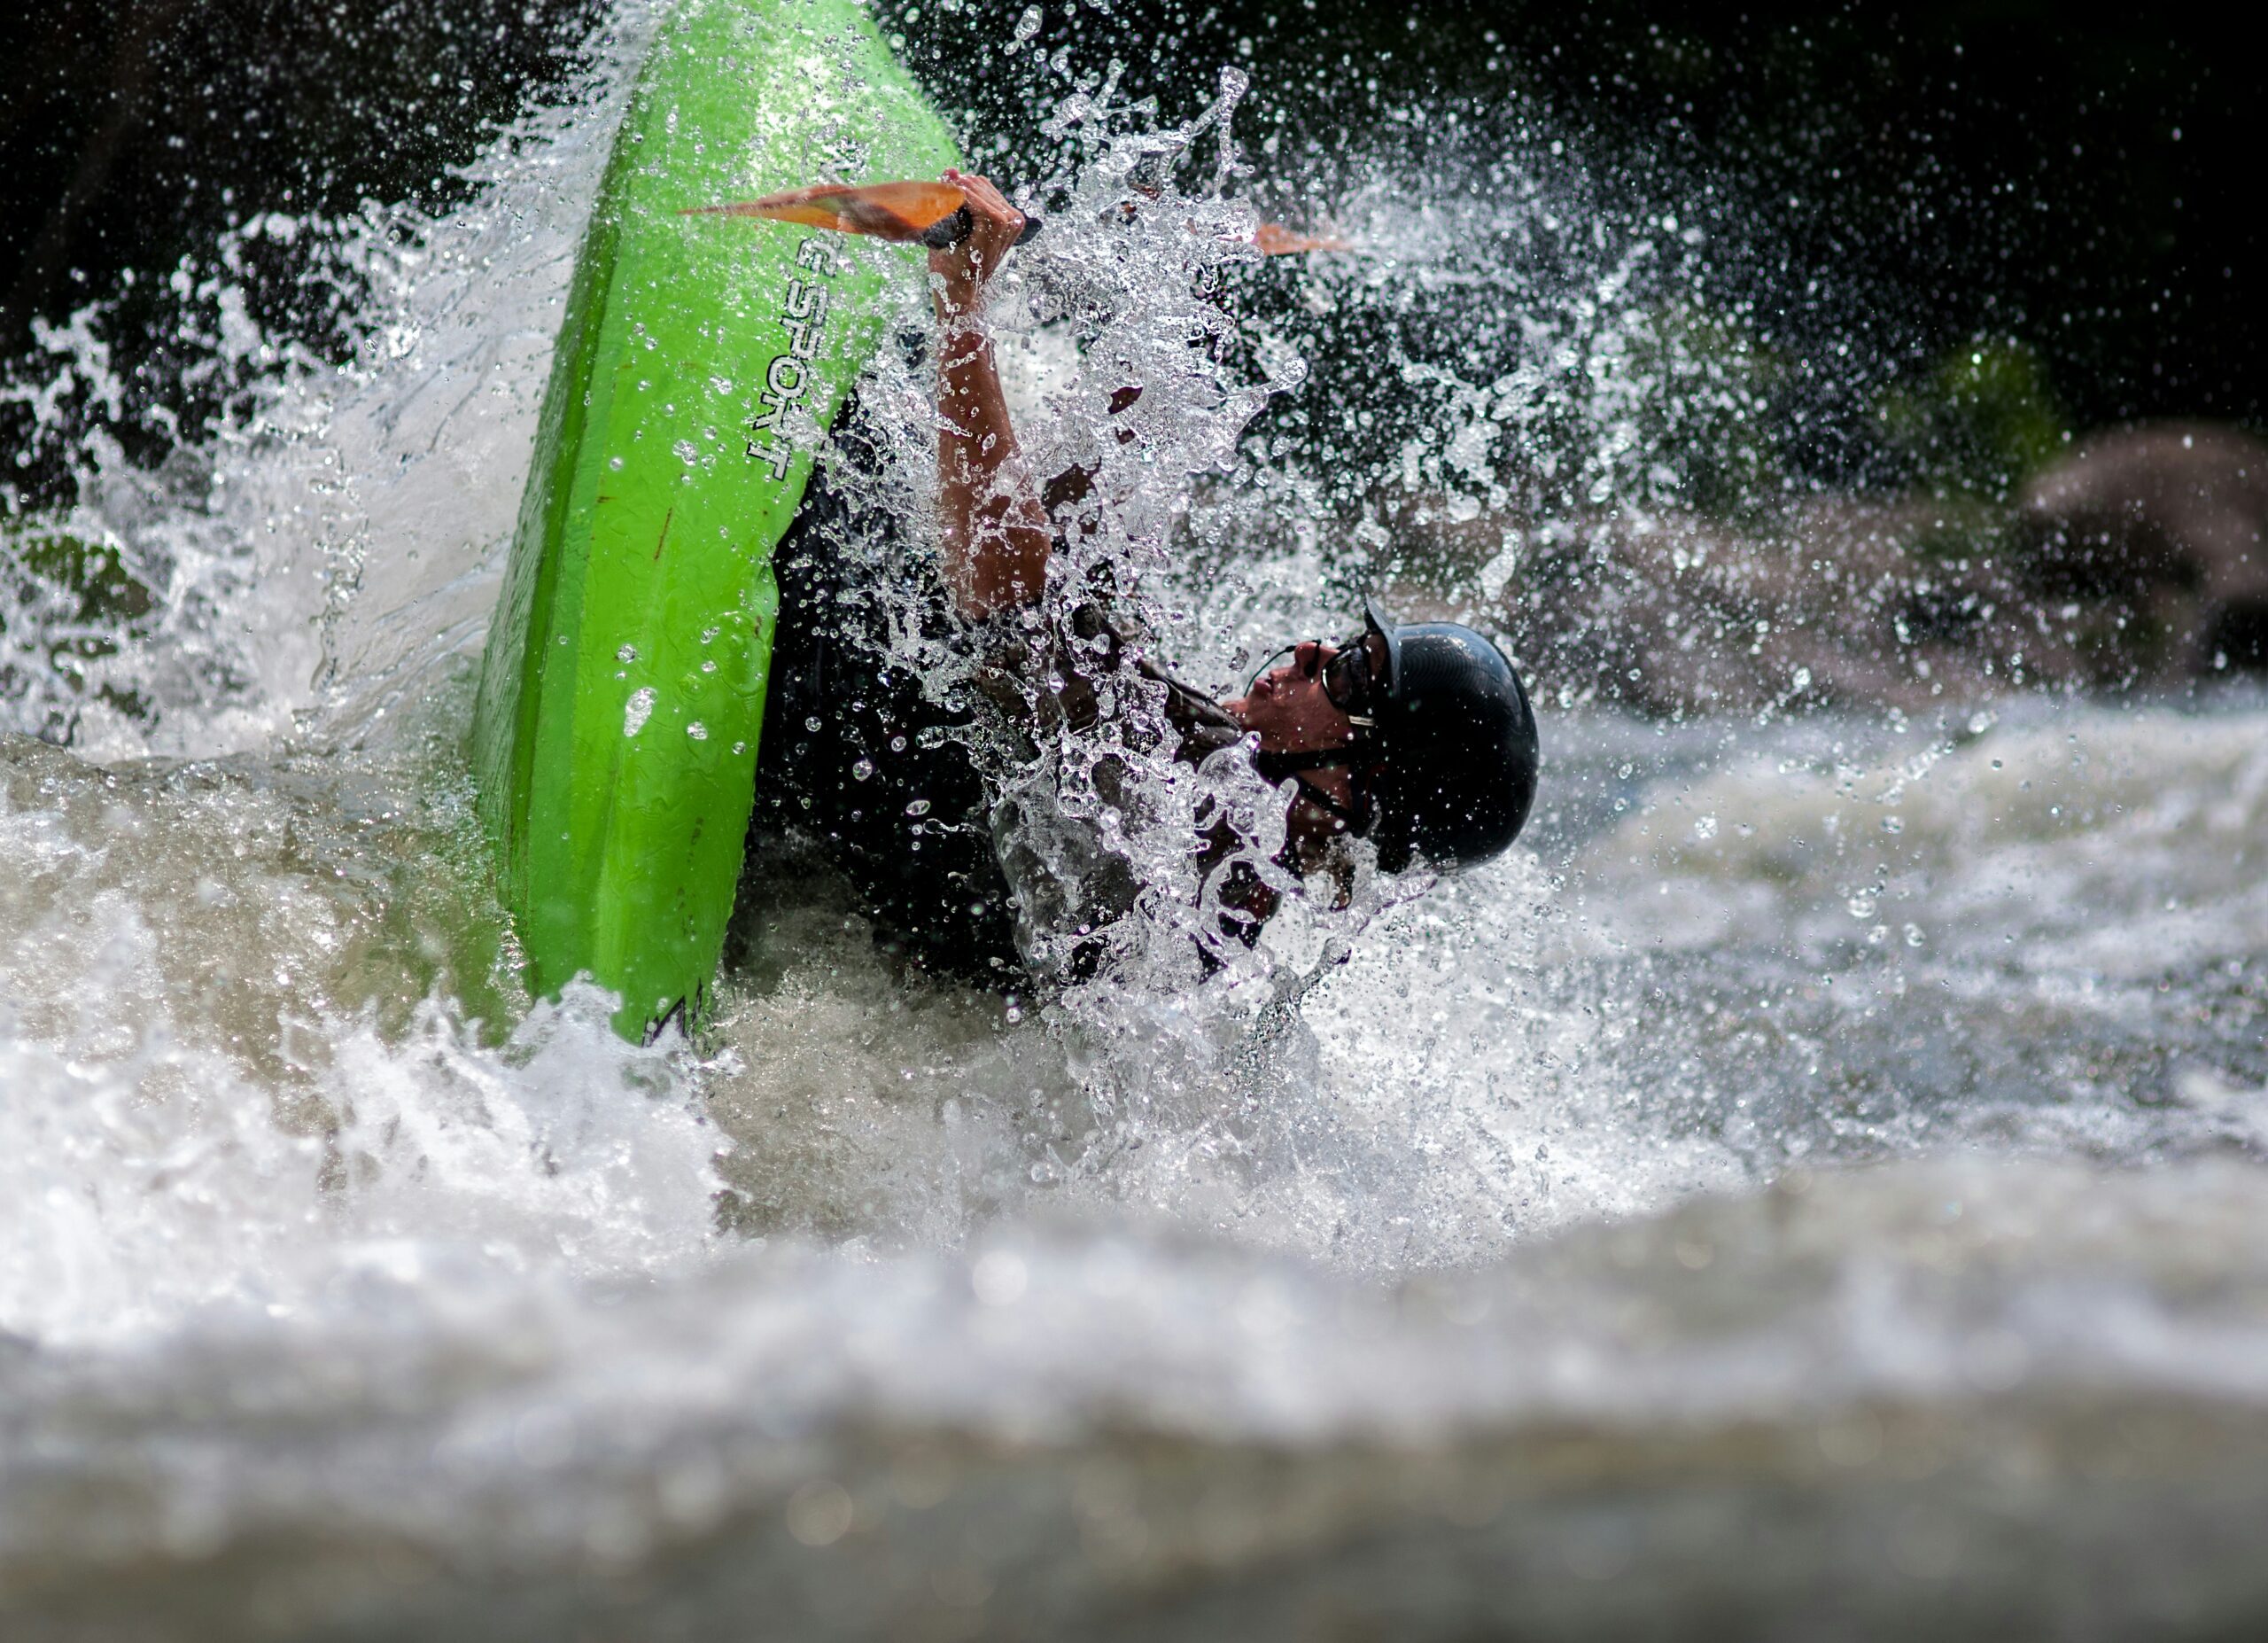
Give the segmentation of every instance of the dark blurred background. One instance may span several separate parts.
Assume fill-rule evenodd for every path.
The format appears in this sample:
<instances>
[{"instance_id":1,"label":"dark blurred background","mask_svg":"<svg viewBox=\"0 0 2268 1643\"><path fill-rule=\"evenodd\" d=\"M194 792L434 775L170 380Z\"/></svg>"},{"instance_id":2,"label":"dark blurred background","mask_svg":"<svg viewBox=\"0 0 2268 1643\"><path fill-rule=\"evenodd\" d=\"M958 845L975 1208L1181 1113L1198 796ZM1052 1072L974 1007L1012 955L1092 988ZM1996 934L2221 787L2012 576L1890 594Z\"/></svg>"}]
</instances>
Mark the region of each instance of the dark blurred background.
<instances>
[{"instance_id":1,"label":"dark blurred background","mask_svg":"<svg viewBox=\"0 0 2268 1643\"><path fill-rule=\"evenodd\" d=\"M1221 64L1242 66L1255 82L1245 127L1315 149L1371 141L1455 112L1470 141L1486 145L1491 127L1559 132L1631 200L1712 199L1716 256L1767 345L1793 353L1851 343L1870 361L1860 379L1924 374L1972 339L2019 337L2073 426L2178 415L2261 424L2268 351L2256 269L2264 229L2250 52L2226 10L2135 8L2097 20L2035 0L1892 6L1536 5L1318 6L1314 0L1130 0L1044 7L1028 47L1006 50L1025 8L1013 0L882 0L880 15L983 158L1029 166L1040 114L1063 89L1045 59L1098 72L1122 59L1130 92L1157 91L1178 118L1208 96ZM0 19L0 356L23 357L36 318L55 322L97 297L117 305L106 326L130 394L166 385L181 311L165 276L250 213L341 214L367 199L443 206L465 186L451 173L528 102L564 84L608 19L603 0L40 0ZM282 277L249 285L258 318L318 350L344 347L353 315ZM1833 406L1795 417L1825 443L1810 465L1834 469Z\"/></svg>"}]
</instances>

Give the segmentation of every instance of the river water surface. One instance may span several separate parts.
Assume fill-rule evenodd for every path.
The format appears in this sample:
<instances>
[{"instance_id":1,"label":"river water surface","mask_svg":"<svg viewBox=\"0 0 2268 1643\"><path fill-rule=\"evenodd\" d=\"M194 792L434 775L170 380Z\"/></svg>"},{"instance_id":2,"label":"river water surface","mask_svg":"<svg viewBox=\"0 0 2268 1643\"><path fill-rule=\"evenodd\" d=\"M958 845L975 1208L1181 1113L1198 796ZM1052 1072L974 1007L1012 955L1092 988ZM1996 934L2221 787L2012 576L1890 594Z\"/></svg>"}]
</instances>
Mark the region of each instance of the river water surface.
<instances>
[{"instance_id":1,"label":"river water surface","mask_svg":"<svg viewBox=\"0 0 2268 1643\"><path fill-rule=\"evenodd\" d=\"M110 649L58 662L51 608L10 607L11 736L0 742L0 1626L13 1638L1355 1637L2254 1635L2268 1613L2268 700L2245 686L2176 700L1951 702L1931 722L1858 712L1641 720L1586 705L1581 681L1536 680L1547 761L1535 822L1509 858L1374 908L1342 964L1330 915L1281 920L1251 978L1017 1001L930 982L879 954L845 892L790 863L751 874L712 1030L636 1049L612 1037L599 994L530 1006L486 878L460 744L564 284L640 28L580 88L496 147L474 203L442 222L318 225L369 305L367 347L343 371L277 349L215 287L215 349L265 384L229 430L149 471L87 435L75 536L108 544L153 596ZM1317 550L1229 511L1201 520L1211 572L1158 584L1192 609L1193 668L1230 677L1247 635L1344 609ZM89 318L27 392L99 402L108 365ZM1357 284L1422 280L1428 241L1383 222ZM1177 437L1198 443L1250 409L1223 394ZM1169 320L1121 295L1129 335ZM245 241L317 228L256 219Z\"/></svg>"}]
</instances>

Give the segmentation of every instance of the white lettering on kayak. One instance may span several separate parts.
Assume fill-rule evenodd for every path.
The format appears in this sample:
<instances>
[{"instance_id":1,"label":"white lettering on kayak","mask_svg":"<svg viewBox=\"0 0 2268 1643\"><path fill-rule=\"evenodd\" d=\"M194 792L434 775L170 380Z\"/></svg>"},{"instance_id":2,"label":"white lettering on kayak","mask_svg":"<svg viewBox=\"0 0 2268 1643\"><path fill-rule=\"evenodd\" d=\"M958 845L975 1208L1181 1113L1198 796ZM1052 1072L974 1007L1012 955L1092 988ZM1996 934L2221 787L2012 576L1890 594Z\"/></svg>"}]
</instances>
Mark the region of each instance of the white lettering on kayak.
<instances>
[{"instance_id":1,"label":"white lettering on kayak","mask_svg":"<svg viewBox=\"0 0 2268 1643\"><path fill-rule=\"evenodd\" d=\"M836 271L832 248L815 236L802 241L796 253L796 266L816 276L808 284L799 276L789 279L780 322L788 339L788 351L773 359L766 372L747 448L750 457L767 465L775 480L783 480L796 448L788 421L789 412L802 404L810 389L812 376L805 362L819 357L828 316L829 292L824 282Z\"/></svg>"}]
</instances>

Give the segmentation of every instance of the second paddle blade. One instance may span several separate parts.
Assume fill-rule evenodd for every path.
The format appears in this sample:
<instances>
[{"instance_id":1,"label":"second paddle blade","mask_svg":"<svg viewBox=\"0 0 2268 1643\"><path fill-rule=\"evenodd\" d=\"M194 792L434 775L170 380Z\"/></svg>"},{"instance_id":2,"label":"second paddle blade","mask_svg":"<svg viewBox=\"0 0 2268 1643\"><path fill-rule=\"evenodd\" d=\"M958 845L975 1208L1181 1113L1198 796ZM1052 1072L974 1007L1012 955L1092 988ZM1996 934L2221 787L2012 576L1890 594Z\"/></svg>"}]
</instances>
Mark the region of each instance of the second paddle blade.
<instances>
[{"instance_id":1,"label":"second paddle blade","mask_svg":"<svg viewBox=\"0 0 2268 1643\"><path fill-rule=\"evenodd\" d=\"M936 224L962 208L966 199L959 189L940 182L903 181L861 186L827 184L789 191L754 200L691 208L681 214L725 214L797 223L904 243L919 239Z\"/></svg>"},{"instance_id":2,"label":"second paddle blade","mask_svg":"<svg viewBox=\"0 0 2268 1643\"><path fill-rule=\"evenodd\" d=\"M1303 235L1272 222L1262 222L1254 235L1254 245L1265 255L1272 256L1317 252L1332 252L1348 250L1348 242L1335 237Z\"/></svg>"}]
</instances>

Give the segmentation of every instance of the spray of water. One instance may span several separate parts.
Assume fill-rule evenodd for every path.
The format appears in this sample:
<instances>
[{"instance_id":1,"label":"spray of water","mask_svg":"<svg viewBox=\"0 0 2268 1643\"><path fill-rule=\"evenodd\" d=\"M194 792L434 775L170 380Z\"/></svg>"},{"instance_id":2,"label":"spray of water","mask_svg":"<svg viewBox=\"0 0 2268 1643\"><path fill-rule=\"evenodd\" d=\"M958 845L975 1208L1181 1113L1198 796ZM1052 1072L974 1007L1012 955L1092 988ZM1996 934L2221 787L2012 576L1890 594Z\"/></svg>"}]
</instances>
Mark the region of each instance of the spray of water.
<instances>
[{"instance_id":1,"label":"spray of water","mask_svg":"<svg viewBox=\"0 0 2268 1643\"><path fill-rule=\"evenodd\" d=\"M1278 868L1283 801L1235 758L1177 767L1156 705L1130 681L1132 745L1066 736L1040 749L982 750L1004 785L1024 784L1019 845L1066 873L1101 853L1143 892L1099 972L1004 1019L997 1002L889 966L835 888L775 885L750 907L752 967L733 977L701 1093L732 1138L722 1221L744 1232L946 1244L1048 1204L1161 1217L1374 1268L1480 1259L1522 1235L1767 1170L1806 1128L1734 1117L1752 1094L1660 1075L1662 1032L1633 1037L1632 976L1587 947L1579 899L1529 850L1454 884L1357 869L1349 898ZM1063 169L1026 186L1051 224L1001 282L994 318L1035 471L1091 475L1066 553L1067 588L1108 580L1159 656L1223 694L1286 635L1337 632L1355 587L1386 580L1493 627L1535 572L1534 544L1567 541L1607 502L1641 523L1691 505L1711 429L1756 412L1744 344L1688 320L1710 274L1701 231L1655 213L1616 214L1542 138L1420 190L1390 163L1331 183L1349 253L1266 261L1254 252L1255 160L1235 135L1242 78L1224 74L1216 98L1177 125L1105 82L1072 90L1048 123ZM293 1020L369 1020L382 1039L469 1016L494 1039L525 1009L462 809L454 759L467 682L517 492L560 291L641 30L633 18L585 85L526 120L474 168L484 189L450 217L245 223L212 260L213 370L245 377L222 427L150 474L93 432L80 440L81 510L14 527L12 543L72 541L113 611L100 656L56 650L57 549L25 550L15 722L87 753L343 757L377 798L354 801L450 866L371 870L348 841L325 871L369 886L353 958L218 964L183 954L215 1002L212 1047L333 1117L323 1076L269 1048ZM881 580L896 656L944 697L965 686L967 661L918 619L934 453L927 367L887 349L862 392L884 460L836 480L909 523ZM342 365L260 335L223 277L252 244L297 248L311 279L360 291L361 347ZM1186 843L1219 817L1287 903L1254 947L1220 938L1220 862L1200 873ZM64 439L67 409L116 398L97 313L50 339L59 370L35 388ZM1364 352L1405 432L1369 438L1367 394L1318 401L1305 362ZM219 790L222 832L256 834L266 776ZM1481 533L1477 551L1410 558L1429 521ZM895 331L928 323L917 267L906 258ZM150 839L192 824L171 813L142 818Z\"/></svg>"},{"instance_id":2,"label":"spray of water","mask_svg":"<svg viewBox=\"0 0 2268 1643\"><path fill-rule=\"evenodd\" d=\"M1530 667L1547 703L1545 790L1526 847L1446 882L1356 871L1351 899L1298 884L1256 947L1220 944L1187 840L1226 815L1255 865L1275 854L1281 801L1233 759L1193 774L1150 746L991 749L1148 886L1097 974L1018 1005L908 970L878 951L843 885L758 865L709 1034L626 1047L594 996L524 997L457 750L568 269L645 22L638 12L559 106L532 112L475 166L476 198L449 215L252 222L184 274L221 419L139 464L100 425L121 396L99 305L44 337L46 367L12 385L79 475L75 506L0 525L0 1405L79 1447L0 1455L0 1603L35 1571L86 1606L201 1591L230 1636L260 1633L197 1580L217 1547L301 1579L270 1631L358 1600L338 1552L382 1538L449 1614L544 1626L509 1573L661 1572L711 1631L762 1588L818 1634L1016 1592L1068 1619L1225 1568L1264 1593L1324 1592L1348 1544L1439 1548L1445 1527L1565 1553L1532 1584L1623 1568L1661 1492L1607 1523L1509 1500L1578 1429L1629 1477L1716 1478L1664 1589L1718 1594L1744 1504L1837 1480L1850 1571L1958 1567L1962 1546L1917 1530L2036 1466L2092 1466L2066 1393L2226 1436L2257 1401L2258 1187L2248 1162L2114 1182L2014 1157L2256 1160L2262 1146L2258 703L2145 718L2047 703L1892 715L1627 717L1564 658ZM1379 160L1331 184L1347 255L1260 261L1255 171L1297 192L1306 160L1243 145L1234 79L1179 123L1098 82L1057 111L1065 168L1029 186L1051 223L1003 282L996 314L1035 468L1093 472L1068 571L1112 580L1177 672L1225 693L1286 635L1341 633L1358 583L1507 630L1544 578L1589 562L1595 533L1732 518L1779 480L1743 466L1764 363L1710 294L1712 245L1682 214L1610 209L1544 133L1445 188ZM949 694L967 665L916 618L935 434L926 371L888 350L862 391L887 460L843 480L910 521L884 594L905 600L892 653ZM351 293L360 345L344 362L259 331L228 274L254 251ZM1951 1148L1972 1164L1752 1187L1799 1164ZM2013 1407L2012 1472L1964 1471ZM854 1603L813 1555L872 1555ZM918 268L906 267L900 330L928 323ZM1275 1495L1255 1453L1306 1456ZM2208 1546L2143 1518L2168 1554ZM1698 632L1707 656L1759 641Z\"/></svg>"},{"instance_id":3,"label":"spray of water","mask_svg":"<svg viewBox=\"0 0 2268 1643\"><path fill-rule=\"evenodd\" d=\"M937 1226L944 1204L1107 1203L1371 1266L1473 1259L1534 1228L1721 1177L1705 1143L1689 1139L1632 1156L1631 1113L1581 1097L1582 1036L1532 998L1550 892L1527 852L1454 886L1382 875L1358 845L1350 881L1303 884L1279 865L1285 801L1235 754L1182 766L1157 693L1130 671L1111 682L1128 709L1095 733L972 740L1001 790L1009 856L1040 882L1020 881L1039 969L1093 941L1061 887L1112 876L1142 887L1132 914L1105 931L1106 958L1087 978L1051 991L1034 1020L1000 1024L975 999L923 1012L979 1024L979 1043L917 1070L889 1060L853 1080L874 1095L849 1102L833 1083L808 1109L831 1155L862 1158L873 1175L809 1168L798 1114L776 1089L781 1012L799 1019L851 969L824 918L773 919L757 947L805 946L729 1008L722 1030L748 1063L755 1099L718 1092L743 1147L745 1210L756 1225L814 1228L858 1222L836 1195L876 1180L890 1229ZM1224 74L1218 98L1178 126L1099 85L1068 97L1049 125L1068 161L1028 190L1049 226L998 280L989 308L1032 471L1085 476L1067 521L1054 595L1074 602L1103 587L1157 655L1223 693L1284 635L1340 631L1350 603L1327 488L1297 452L1251 443L1255 417L1304 382L1302 355L1284 336L1247 332L1233 284L1262 263L1233 121L1244 81ZM925 518L933 477L932 387L920 355L887 354L861 393L881 460L832 479L862 503L854 516ZM858 545L892 613L877 639L944 705L967 693L968 659L923 619L936 574L921 531ZM1239 861L1285 896L1284 907L1250 948L1220 932L1221 884ZM1386 250L1421 266L1452 240L1377 220L1341 281L1372 280ZM1225 860L1193 860L1190 841L1223 821L1239 842ZM927 293L909 280L899 329L925 326ZM1000 1064L1045 1068L999 1081Z\"/></svg>"}]
</instances>

